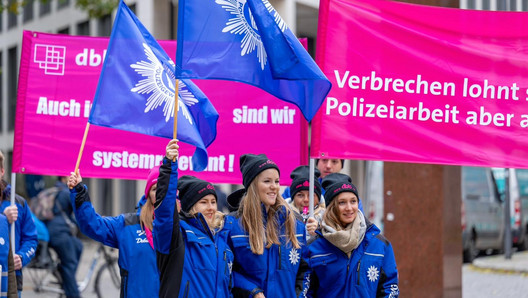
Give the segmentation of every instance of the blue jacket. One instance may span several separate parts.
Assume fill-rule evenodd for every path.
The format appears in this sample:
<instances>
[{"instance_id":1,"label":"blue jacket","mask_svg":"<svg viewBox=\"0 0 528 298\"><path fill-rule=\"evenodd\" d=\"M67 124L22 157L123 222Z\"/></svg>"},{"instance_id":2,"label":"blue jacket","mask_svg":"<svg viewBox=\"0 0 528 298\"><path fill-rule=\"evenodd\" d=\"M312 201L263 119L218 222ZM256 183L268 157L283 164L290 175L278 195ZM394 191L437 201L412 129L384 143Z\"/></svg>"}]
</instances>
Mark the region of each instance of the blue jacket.
<instances>
[{"instance_id":1,"label":"blue jacket","mask_svg":"<svg viewBox=\"0 0 528 298\"><path fill-rule=\"evenodd\" d=\"M9 226L7 218L2 214L0 214L0 263L2 276L1 274L1 280L0 297L7 297L8 287L8 268L9 246L10 246L9 239Z\"/></svg>"},{"instance_id":2,"label":"blue jacket","mask_svg":"<svg viewBox=\"0 0 528 298\"><path fill-rule=\"evenodd\" d=\"M200 214L192 218L180 217L176 210L176 194L178 178L178 167L177 163L164 158L163 164L160 168L160 175L158 179L156 198L158 206L155 210L154 229L153 233L155 246L158 256L158 264L161 282L160 297L175 297L177 292L179 297L232 297L230 290L232 284L231 271L233 260L233 253L228 244L228 240L230 229L234 222L234 217L224 216L224 226L213 235L207 225L204 217Z\"/></svg>"},{"instance_id":3,"label":"blue jacket","mask_svg":"<svg viewBox=\"0 0 528 298\"><path fill-rule=\"evenodd\" d=\"M380 230L373 224L367 221L367 229L363 240L360 244L352 253L350 258L342 251L327 240L317 231L319 237L309 245L307 255L312 272L310 290L310 296L319 297L360 297L364 298L371 297L399 297L397 268L392 247L388 240L380 234Z\"/></svg>"},{"instance_id":4,"label":"blue jacket","mask_svg":"<svg viewBox=\"0 0 528 298\"><path fill-rule=\"evenodd\" d=\"M292 247L291 243L286 243L285 232L283 230L280 236L280 245L274 244L269 248L265 248L262 255L255 254L251 251L248 233L243 229L241 219L238 219L238 223L233 226L231 233L231 240L235 255L235 262L233 266L235 285L237 289L249 294L251 297L262 291L266 297L303 297L308 289L308 284L310 272L307 262L302 256L306 247L306 231L304 225L300 222L296 220L296 236L301 246L300 250ZM278 226L283 227L287 210L284 209L278 213ZM267 217L265 209L263 206L263 217Z\"/></svg>"},{"instance_id":5,"label":"blue jacket","mask_svg":"<svg viewBox=\"0 0 528 298\"><path fill-rule=\"evenodd\" d=\"M32 218L30 209L25 199L18 195L15 196L15 204L18 209L18 218L15 224L15 249L14 253L21 256L22 266L27 265L35 255L36 248L38 243L36 227ZM4 199L0 205L0 213L3 214L5 208L11 205L10 200L11 185L7 185L4 191ZM21 269L16 271L17 279L17 286L19 291L22 291L22 278L19 277L22 275Z\"/></svg>"},{"instance_id":6,"label":"blue jacket","mask_svg":"<svg viewBox=\"0 0 528 298\"><path fill-rule=\"evenodd\" d=\"M91 203L86 185L79 184L75 188L71 190L71 198L78 224L82 233L91 238L108 246L119 249L119 254L118 263L120 268L121 280L121 297L158 297L159 287L159 277L156 262L156 255L154 250L150 245L140 224L138 213L132 213L122 214L115 217L103 217L96 213Z\"/></svg>"}]
</instances>

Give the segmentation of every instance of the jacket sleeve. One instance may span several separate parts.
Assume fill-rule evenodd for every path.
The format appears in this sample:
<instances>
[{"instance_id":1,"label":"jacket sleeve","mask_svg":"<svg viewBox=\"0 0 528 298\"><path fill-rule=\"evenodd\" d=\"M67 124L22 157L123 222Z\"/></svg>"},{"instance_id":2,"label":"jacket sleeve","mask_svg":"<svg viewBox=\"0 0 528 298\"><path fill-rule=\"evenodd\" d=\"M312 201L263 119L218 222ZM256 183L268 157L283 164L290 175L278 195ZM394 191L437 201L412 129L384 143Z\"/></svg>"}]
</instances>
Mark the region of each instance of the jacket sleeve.
<instances>
[{"instance_id":1,"label":"jacket sleeve","mask_svg":"<svg viewBox=\"0 0 528 298\"><path fill-rule=\"evenodd\" d=\"M303 243L301 243L301 255L300 264L297 272L296 279L296 285L295 285L297 297L307 297L308 289L309 291L310 281L311 269L308 263L308 258L307 260L308 252L308 247L306 243L306 230L303 224L297 223L300 224L302 228L303 234Z\"/></svg>"},{"instance_id":2,"label":"jacket sleeve","mask_svg":"<svg viewBox=\"0 0 528 298\"><path fill-rule=\"evenodd\" d=\"M31 212L27 203L24 200L24 204L17 206L19 210L19 217L16 221L20 223L20 245L15 253L21 256L22 266L24 266L29 263L34 256L38 242L36 227L31 215Z\"/></svg>"},{"instance_id":3,"label":"jacket sleeve","mask_svg":"<svg viewBox=\"0 0 528 298\"><path fill-rule=\"evenodd\" d=\"M234 286L232 291L235 297L249 297L251 298L260 293L264 291L261 289L252 282L248 280L245 276L235 270L236 265L234 263L234 269L232 273L234 282Z\"/></svg>"},{"instance_id":4,"label":"jacket sleeve","mask_svg":"<svg viewBox=\"0 0 528 298\"><path fill-rule=\"evenodd\" d=\"M114 248L118 248L118 236L117 232L124 226L124 219L122 215L115 217L103 217L96 212L91 202L86 185L79 183L76 187L70 190L70 197L77 222L82 233L96 241L103 243L103 244Z\"/></svg>"},{"instance_id":5,"label":"jacket sleeve","mask_svg":"<svg viewBox=\"0 0 528 298\"><path fill-rule=\"evenodd\" d=\"M380 281L378 284L377 295L375 296L380 297L395 298L399 296L398 279L398 275L396 263L394 254L393 249L390 243L387 243L385 247L385 255L383 261L383 266L381 270L380 277Z\"/></svg>"},{"instance_id":6,"label":"jacket sleeve","mask_svg":"<svg viewBox=\"0 0 528 298\"><path fill-rule=\"evenodd\" d=\"M155 216L153 224L153 240L156 251L158 271L160 275L160 285L159 298L174 297L180 290L184 259L185 250L185 246L180 226L176 203L178 172L178 163L164 158L163 163L160 168L157 185L155 209Z\"/></svg>"}]
</instances>

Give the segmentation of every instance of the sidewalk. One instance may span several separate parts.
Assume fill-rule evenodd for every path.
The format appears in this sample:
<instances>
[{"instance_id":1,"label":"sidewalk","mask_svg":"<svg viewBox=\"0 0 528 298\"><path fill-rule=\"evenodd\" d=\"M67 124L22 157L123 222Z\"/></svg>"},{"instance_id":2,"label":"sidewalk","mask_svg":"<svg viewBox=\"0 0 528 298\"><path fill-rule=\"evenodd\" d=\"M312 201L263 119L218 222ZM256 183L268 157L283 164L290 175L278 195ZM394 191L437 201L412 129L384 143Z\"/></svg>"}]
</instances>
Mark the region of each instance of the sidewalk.
<instances>
[{"instance_id":1,"label":"sidewalk","mask_svg":"<svg viewBox=\"0 0 528 298\"><path fill-rule=\"evenodd\" d=\"M524 251L522 252L517 252L513 253L511 259L506 259L504 255L484 256L476 258L471 265L479 269L486 270L490 270L503 273L528 274L528 251Z\"/></svg>"}]
</instances>

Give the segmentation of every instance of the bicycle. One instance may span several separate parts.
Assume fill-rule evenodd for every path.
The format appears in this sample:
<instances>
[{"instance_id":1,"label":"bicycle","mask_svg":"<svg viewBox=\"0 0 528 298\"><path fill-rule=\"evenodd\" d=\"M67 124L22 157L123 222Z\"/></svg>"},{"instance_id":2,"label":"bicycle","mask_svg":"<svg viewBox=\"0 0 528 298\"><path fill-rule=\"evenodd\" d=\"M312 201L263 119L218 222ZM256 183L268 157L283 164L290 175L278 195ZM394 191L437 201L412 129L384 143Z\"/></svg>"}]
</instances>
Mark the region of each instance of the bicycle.
<instances>
[{"instance_id":1,"label":"bicycle","mask_svg":"<svg viewBox=\"0 0 528 298\"><path fill-rule=\"evenodd\" d=\"M104 298L102 286L103 281L110 281L112 291L115 287L115 295L111 294L114 298L119 294L121 280L120 282L119 268L117 262L117 258L113 253L114 248L106 248L103 244L97 243L98 247L91 259L88 269L82 281L78 282L79 292L84 292L87 288L95 273L94 287L93 290L98 298ZM61 286L62 282L58 268L59 260L55 252L51 249L38 247L42 250L48 249L49 255L49 260L43 260L38 258L38 254L23 270L31 280L34 286L33 288L35 292L40 293L46 292L59 294L62 298L64 295L64 291ZM103 263L96 269L97 265L102 258ZM105 288L105 294L109 295L109 289Z\"/></svg>"}]
</instances>

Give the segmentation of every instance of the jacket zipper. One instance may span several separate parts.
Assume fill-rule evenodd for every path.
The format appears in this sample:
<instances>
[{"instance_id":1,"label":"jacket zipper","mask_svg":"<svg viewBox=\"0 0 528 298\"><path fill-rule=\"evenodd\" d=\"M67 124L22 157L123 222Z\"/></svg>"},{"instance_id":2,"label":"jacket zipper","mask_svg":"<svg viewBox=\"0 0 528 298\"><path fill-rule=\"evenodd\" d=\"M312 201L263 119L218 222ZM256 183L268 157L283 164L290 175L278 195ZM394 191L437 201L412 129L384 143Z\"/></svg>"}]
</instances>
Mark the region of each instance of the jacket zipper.
<instances>
[{"instance_id":1,"label":"jacket zipper","mask_svg":"<svg viewBox=\"0 0 528 298\"><path fill-rule=\"evenodd\" d=\"M187 298L189 294L190 282L191 281L187 281L185 289L185 292L184 297Z\"/></svg>"},{"instance_id":2,"label":"jacket zipper","mask_svg":"<svg viewBox=\"0 0 528 298\"><path fill-rule=\"evenodd\" d=\"M281 248L280 244L278 248L279 250L279 260L278 258L279 262L279 270L281 270L281 266L282 268L281 263Z\"/></svg>"},{"instance_id":3,"label":"jacket zipper","mask_svg":"<svg viewBox=\"0 0 528 298\"><path fill-rule=\"evenodd\" d=\"M360 283L360 270L361 258L358 263L357 270L357 285L361 284Z\"/></svg>"}]
</instances>

